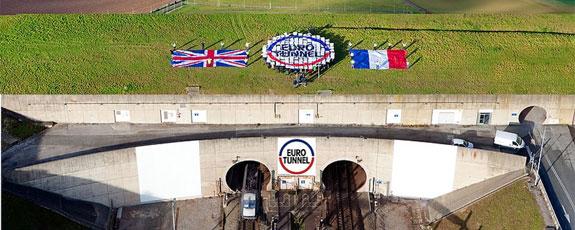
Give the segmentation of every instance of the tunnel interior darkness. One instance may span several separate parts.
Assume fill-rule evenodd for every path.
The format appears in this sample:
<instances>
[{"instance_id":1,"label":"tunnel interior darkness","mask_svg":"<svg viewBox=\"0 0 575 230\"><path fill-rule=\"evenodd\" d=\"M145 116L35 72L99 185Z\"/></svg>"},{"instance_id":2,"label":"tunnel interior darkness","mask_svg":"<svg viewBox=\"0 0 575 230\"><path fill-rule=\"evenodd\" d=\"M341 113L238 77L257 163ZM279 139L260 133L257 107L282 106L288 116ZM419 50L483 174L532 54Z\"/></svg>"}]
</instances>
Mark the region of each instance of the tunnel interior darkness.
<instances>
[{"instance_id":1,"label":"tunnel interior darkness","mask_svg":"<svg viewBox=\"0 0 575 230\"><path fill-rule=\"evenodd\" d=\"M333 191L342 191L355 192L365 184L367 176L365 171L359 164L349 161L337 161L330 164L323 170L322 177L322 182L326 190Z\"/></svg>"},{"instance_id":2,"label":"tunnel interior darkness","mask_svg":"<svg viewBox=\"0 0 575 230\"><path fill-rule=\"evenodd\" d=\"M226 176L226 182L229 188L234 191L241 191L243 186L244 180L244 176L247 165L249 169L250 168L256 168L261 176L259 178L259 185L261 185L261 190L265 189L270 180L270 172L268 168L263 164L259 162L255 161L243 161L235 164L227 171Z\"/></svg>"}]
</instances>

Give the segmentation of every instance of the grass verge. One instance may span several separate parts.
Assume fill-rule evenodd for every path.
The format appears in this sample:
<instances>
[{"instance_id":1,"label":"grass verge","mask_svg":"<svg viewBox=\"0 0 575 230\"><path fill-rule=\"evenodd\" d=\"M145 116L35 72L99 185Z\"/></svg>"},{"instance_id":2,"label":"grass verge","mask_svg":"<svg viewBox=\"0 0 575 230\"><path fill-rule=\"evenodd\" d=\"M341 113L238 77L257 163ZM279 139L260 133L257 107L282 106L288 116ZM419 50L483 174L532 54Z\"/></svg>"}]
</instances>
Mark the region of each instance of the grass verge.
<instances>
[{"instance_id":1,"label":"grass verge","mask_svg":"<svg viewBox=\"0 0 575 230\"><path fill-rule=\"evenodd\" d=\"M520 180L481 200L476 203L445 218L432 227L435 229L526 229L543 229L545 225L534 197L528 189L526 180Z\"/></svg>"}]
</instances>

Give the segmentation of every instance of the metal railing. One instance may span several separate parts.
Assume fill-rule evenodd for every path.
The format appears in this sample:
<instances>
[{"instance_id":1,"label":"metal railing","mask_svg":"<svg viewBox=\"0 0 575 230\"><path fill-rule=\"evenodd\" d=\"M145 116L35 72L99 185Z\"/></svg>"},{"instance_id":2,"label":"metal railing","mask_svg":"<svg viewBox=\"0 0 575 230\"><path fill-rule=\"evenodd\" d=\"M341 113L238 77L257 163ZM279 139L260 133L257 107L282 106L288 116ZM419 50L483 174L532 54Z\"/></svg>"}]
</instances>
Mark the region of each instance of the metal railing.
<instances>
[{"instance_id":1,"label":"metal railing","mask_svg":"<svg viewBox=\"0 0 575 230\"><path fill-rule=\"evenodd\" d=\"M421 13L425 13L427 12L406 3L395 6L383 7L377 5L375 0L372 5L368 4L358 4L344 3L331 6L327 6L316 2L322 2L320 1L309 2L306 4L298 3L298 1L274 1L270 0L269 2L259 1L259 3L235 1L218 0L214 1L198 0L187 0L188 5L203 7L212 7L216 10L250 11L259 10L280 10L290 12L339 12L343 13L347 12L378 13L399 13L404 14Z\"/></svg>"},{"instance_id":2,"label":"metal railing","mask_svg":"<svg viewBox=\"0 0 575 230\"><path fill-rule=\"evenodd\" d=\"M162 6L161 7L151 11L151 13L153 13L166 14L171 12L184 6L185 5L187 5L187 0L177 0L175 1L170 3Z\"/></svg>"}]
</instances>

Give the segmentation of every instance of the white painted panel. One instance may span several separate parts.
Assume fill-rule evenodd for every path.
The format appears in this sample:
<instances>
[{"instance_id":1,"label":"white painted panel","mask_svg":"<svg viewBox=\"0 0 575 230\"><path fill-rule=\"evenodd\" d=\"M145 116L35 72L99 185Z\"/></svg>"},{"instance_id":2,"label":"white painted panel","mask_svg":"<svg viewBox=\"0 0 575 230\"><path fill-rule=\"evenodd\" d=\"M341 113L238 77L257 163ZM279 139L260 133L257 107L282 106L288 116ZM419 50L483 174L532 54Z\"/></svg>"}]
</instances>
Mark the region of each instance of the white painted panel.
<instances>
[{"instance_id":1,"label":"white painted panel","mask_svg":"<svg viewBox=\"0 0 575 230\"><path fill-rule=\"evenodd\" d=\"M130 111L128 110L114 110L115 118L115 122L130 122Z\"/></svg>"},{"instance_id":2,"label":"white painted panel","mask_svg":"<svg viewBox=\"0 0 575 230\"><path fill-rule=\"evenodd\" d=\"M299 112L299 123L301 124L305 124L314 123L314 110L304 109L300 109Z\"/></svg>"},{"instance_id":3,"label":"white painted panel","mask_svg":"<svg viewBox=\"0 0 575 230\"><path fill-rule=\"evenodd\" d=\"M297 186L296 185L296 178L292 178L288 177L288 178L283 177L281 178L280 179L280 189L285 190L295 190Z\"/></svg>"},{"instance_id":4,"label":"white painted panel","mask_svg":"<svg viewBox=\"0 0 575 230\"><path fill-rule=\"evenodd\" d=\"M431 143L394 140L394 146L392 176L390 188L391 192L394 196L417 198L433 198L447 193L452 191L455 172L457 146L435 144Z\"/></svg>"},{"instance_id":5,"label":"white painted panel","mask_svg":"<svg viewBox=\"0 0 575 230\"><path fill-rule=\"evenodd\" d=\"M517 111L511 111L509 118L509 123L519 123L519 114L521 114Z\"/></svg>"},{"instance_id":6,"label":"white painted panel","mask_svg":"<svg viewBox=\"0 0 575 230\"><path fill-rule=\"evenodd\" d=\"M192 123L203 123L207 122L207 111L205 110L193 110L191 111L192 115Z\"/></svg>"},{"instance_id":7,"label":"white painted panel","mask_svg":"<svg viewBox=\"0 0 575 230\"><path fill-rule=\"evenodd\" d=\"M399 109L388 109L387 112L387 118L386 123L389 124L400 124L401 122L401 110Z\"/></svg>"},{"instance_id":8,"label":"white painted panel","mask_svg":"<svg viewBox=\"0 0 575 230\"><path fill-rule=\"evenodd\" d=\"M433 110L432 119L432 124L458 124L461 122L462 112L461 110Z\"/></svg>"},{"instance_id":9,"label":"white painted panel","mask_svg":"<svg viewBox=\"0 0 575 230\"><path fill-rule=\"evenodd\" d=\"M202 195L201 190L199 147L199 141L182 142L136 147L136 151L140 197L140 202L149 202L184 197L196 197Z\"/></svg>"},{"instance_id":10,"label":"white painted panel","mask_svg":"<svg viewBox=\"0 0 575 230\"><path fill-rule=\"evenodd\" d=\"M161 110L161 122L176 122L177 118L177 114L176 110Z\"/></svg>"},{"instance_id":11,"label":"white painted panel","mask_svg":"<svg viewBox=\"0 0 575 230\"><path fill-rule=\"evenodd\" d=\"M299 183L298 188L301 189L313 189L313 178L300 177L299 179Z\"/></svg>"}]
</instances>

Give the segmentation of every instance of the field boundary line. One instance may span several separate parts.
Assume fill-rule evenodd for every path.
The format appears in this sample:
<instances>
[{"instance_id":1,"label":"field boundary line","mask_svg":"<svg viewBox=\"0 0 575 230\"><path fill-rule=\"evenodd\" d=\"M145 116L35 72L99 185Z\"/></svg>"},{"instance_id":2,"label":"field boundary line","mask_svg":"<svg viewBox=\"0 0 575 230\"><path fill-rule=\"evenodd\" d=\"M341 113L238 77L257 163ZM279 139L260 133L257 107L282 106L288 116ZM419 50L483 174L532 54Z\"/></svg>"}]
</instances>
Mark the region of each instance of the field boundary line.
<instances>
[{"instance_id":1,"label":"field boundary line","mask_svg":"<svg viewBox=\"0 0 575 230\"><path fill-rule=\"evenodd\" d=\"M575 36L575 32L566 32L544 31L540 31L518 30L484 30L462 29L445 29L423 28L403 28L381 27L361 27L339 26L331 26L326 28L329 29L355 30L374 30L397 31L413 31L417 32L421 31L432 32L447 32L470 33L507 33L530 34L556 35L568 36Z\"/></svg>"}]
</instances>

